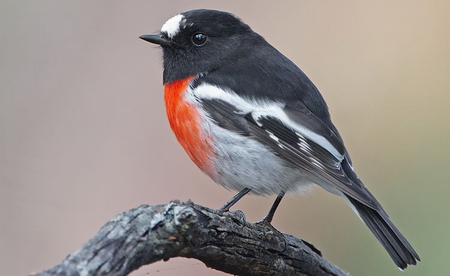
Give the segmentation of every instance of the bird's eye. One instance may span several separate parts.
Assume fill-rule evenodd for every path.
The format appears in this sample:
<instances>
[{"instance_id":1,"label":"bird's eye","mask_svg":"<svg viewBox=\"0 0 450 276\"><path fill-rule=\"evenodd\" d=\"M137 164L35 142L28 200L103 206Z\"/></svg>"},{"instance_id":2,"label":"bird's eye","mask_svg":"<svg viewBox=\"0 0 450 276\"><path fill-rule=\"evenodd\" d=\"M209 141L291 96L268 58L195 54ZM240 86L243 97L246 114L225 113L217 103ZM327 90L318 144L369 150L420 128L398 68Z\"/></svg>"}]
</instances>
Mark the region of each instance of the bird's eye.
<instances>
[{"instance_id":1,"label":"bird's eye","mask_svg":"<svg viewBox=\"0 0 450 276\"><path fill-rule=\"evenodd\" d=\"M207 36L205 34L201 33L197 33L192 36L192 41L196 46L200 46L204 44L206 42L207 38Z\"/></svg>"}]
</instances>

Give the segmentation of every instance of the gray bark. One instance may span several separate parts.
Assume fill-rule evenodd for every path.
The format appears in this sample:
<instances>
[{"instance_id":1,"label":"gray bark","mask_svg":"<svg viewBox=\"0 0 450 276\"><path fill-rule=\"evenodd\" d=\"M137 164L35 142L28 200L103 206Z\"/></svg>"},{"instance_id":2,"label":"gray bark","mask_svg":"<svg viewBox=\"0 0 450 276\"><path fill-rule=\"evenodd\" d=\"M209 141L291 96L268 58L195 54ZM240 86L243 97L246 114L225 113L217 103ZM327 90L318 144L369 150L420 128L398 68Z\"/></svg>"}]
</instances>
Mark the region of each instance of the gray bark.
<instances>
[{"instance_id":1,"label":"gray bark","mask_svg":"<svg viewBox=\"0 0 450 276\"><path fill-rule=\"evenodd\" d=\"M194 204L190 202L185 203L173 202L169 204L152 206L146 205L121 213L104 225L95 236L75 252L66 257L61 263L52 268L34 275L44 276L51 275L67 276L90 275L126 275L144 265L176 257L194 258L203 262L209 267L235 275L292 275L335 276L350 275L320 256L320 252L308 243L289 235L280 233L263 225L246 222L239 212L231 213L224 213Z\"/></svg>"}]
</instances>

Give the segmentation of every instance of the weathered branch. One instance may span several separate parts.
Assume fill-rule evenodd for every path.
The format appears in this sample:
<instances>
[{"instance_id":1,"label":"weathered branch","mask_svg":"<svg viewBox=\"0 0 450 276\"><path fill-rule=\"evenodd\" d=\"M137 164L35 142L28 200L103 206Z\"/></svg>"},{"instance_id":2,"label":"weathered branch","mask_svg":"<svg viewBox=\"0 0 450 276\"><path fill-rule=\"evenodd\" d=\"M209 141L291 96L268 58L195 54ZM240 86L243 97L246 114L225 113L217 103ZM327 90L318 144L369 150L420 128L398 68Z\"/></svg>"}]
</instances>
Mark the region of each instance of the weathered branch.
<instances>
[{"instance_id":1,"label":"weathered branch","mask_svg":"<svg viewBox=\"0 0 450 276\"><path fill-rule=\"evenodd\" d=\"M289 275L334 276L349 275L319 255L314 247L295 237L285 234L283 239L280 235L261 225L249 223L234 213L224 213L194 204L191 202L185 203L174 202L169 204L153 206L145 205L122 213L105 224L96 235L78 250L70 255L59 264L50 269L34 275L44 276L51 275L66 276L91 275L126 275L144 265L175 257L195 258L203 262L209 267L236 275Z\"/></svg>"}]
</instances>

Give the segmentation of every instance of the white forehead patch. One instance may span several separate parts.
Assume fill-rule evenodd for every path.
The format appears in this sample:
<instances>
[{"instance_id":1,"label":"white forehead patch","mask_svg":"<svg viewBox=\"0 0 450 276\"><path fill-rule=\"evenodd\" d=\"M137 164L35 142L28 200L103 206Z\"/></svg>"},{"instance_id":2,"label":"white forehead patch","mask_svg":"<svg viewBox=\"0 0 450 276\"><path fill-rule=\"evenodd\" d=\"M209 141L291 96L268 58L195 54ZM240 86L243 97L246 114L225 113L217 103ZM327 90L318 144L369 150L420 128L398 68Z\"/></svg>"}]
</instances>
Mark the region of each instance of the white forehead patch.
<instances>
[{"instance_id":1,"label":"white forehead patch","mask_svg":"<svg viewBox=\"0 0 450 276\"><path fill-rule=\"evenodd\" d=\"M176 34L177 35L180 30L181 27L184 27L185 19L185 18L182 14L178 14L166 21L166 23L162 26L161 31L162 33L166 33L169 38L173 38Z\"/></svg>"}]
</instances>

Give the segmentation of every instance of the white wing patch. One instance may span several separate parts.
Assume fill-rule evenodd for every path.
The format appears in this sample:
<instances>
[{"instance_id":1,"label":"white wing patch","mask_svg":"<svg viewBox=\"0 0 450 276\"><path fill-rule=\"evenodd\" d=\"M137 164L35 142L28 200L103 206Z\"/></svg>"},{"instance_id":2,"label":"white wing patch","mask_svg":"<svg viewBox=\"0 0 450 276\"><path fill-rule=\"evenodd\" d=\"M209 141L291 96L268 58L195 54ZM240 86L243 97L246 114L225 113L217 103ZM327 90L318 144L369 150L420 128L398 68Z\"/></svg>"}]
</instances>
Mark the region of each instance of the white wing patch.
<instances>
[{"instance_id":1,"label":"white wing patch","mask_svg":"<svg viewBox=\"0 0 450 276\"><path fill-rule=\"evenodd\" d=\"M266 130L266 131L271 139L272 139L277 142L277 144L280 148L284 148L284 146L280 143L279 139L275 134L268 130Z\"/></svg>"},{"instance_id":2,"label":"white wing patch","mask_svg":"<svg viewBox=\"0 0 450 276\"><path fill-rule=\"evenodd\" d=\"M235 106L243 112L241 113L249 113L255 111L255 106L250 103L242 98L238 96L232 91L224 91L223 89L216 86L204 83L195 88L192 92L193 96L202 99L209 99L207 100L217 99L222 100Z\"/></svg>"},{"instance_id":3,"label":"white wing patch","mask_svg":"<svg viewBox=\"0 0 450 276\"><path fill-rule=\"evenodd\" d=\"M172 38L178 34L180 30L180 28L184 27L185 22L185 18L182 14L178 14L173 17L167 20L165 24L162 26L161 31L162 33L166 33L169 38Z\"/></svg>"},{"instance_id":4,"label":"white wing patch","mask_svg":"<svg viewBox=\"0 0 450 276\"><path fill-rule=\"evenodd\" d=\"M258 123L261 117L274 117L280 120L281 122L295 131L299 137L303 136L319 145L328 151L340 161L344 160L344 156L324 137L297 123L290 120L283 110L285 105L281 103L262 101L257 101L243 98L239 96L233 91L229 90L225 90L216 86L205 83L200 85L191 91L193 97L201 99L215 99L224 101L235 106L245 114L252 113L253 119ZM309 147L306 144L302 143L300 138L299 148L305 148ZM269 133L270 137L276 141L278 140L273 133Z\"/></svg>"},{"instance_id":5,"label":"white wing patch","mask_svg":"<svg viewBox=\"0 0 450 276\"><path fill-rule=\"evenodd\" d=\"M311 151L310 145L306 142L304 136L297 132L296 133L297 137L298 135L299 142L296 144L300 147L299 148L305 151Z\"/></svg>"}]
</instances>

